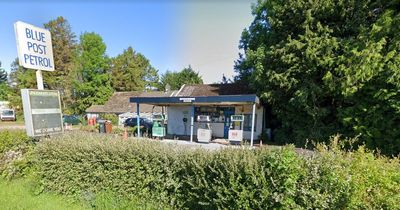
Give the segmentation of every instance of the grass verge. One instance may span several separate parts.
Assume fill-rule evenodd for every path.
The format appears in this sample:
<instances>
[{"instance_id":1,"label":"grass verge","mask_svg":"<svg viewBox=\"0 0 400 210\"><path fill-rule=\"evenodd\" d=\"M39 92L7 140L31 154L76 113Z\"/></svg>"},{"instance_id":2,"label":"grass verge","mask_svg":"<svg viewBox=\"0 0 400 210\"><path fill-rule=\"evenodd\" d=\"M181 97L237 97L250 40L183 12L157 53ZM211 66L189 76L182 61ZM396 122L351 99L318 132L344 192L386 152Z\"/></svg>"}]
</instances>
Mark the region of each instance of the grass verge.
<instances>
[{"instance_id":1,"label":"grass verge","mask_svg":"<svg viewBox=\"0 0 400 210\"><path fill-rule=\"evenodd\" d=\"M61 196L43 193L39 195L34 195L32 187L30 181L26 179L18 179L11 181L6 181L0 178L0 208L6 210L4 209L17 210L21 209L38 210L52 210L56 209L61 210L76 210L87 209L81 205L72 203L71 201L67 200Z\"/></svg>"}]
</instances>

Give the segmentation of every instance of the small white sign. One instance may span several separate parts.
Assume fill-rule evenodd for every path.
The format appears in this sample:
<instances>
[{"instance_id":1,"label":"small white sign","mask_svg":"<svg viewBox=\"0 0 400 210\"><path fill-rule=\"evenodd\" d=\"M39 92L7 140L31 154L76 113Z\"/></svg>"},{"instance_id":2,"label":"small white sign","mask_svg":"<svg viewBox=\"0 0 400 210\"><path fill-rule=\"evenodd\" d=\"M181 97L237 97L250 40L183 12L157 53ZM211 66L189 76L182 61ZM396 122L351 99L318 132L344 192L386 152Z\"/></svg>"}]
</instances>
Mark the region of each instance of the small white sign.
<instances>
[{"instance_id":1,"label":"small white sign","mask_svg":"<svg viewBox=\"0 0 400 210\"><path fill-rule=\"evenodd\" d=\"M243 122L244 120L244 115L231 115L231 121L234 122Z\"/></svg>"},{"instance_id":2,"label":"small white sign","mask_svg":"<svg viewBox=\"0 0 400 210\"><path fill-rule=\"evenodd\" d=\"M190 102L195 101L195 98L179 98L179 100L180 100L184 103L192 103Z\"/></svg>"},{"instance_id":3,"label":"small white sign","mask_svg":"<svg viewBox=\"0 0 400 210\"><path fill-rule=\"evenodd\" d=\"M228 137L230 141L241 142L243 139L243 131L241 130L229 130L229 132Z\"/></svg>"},{"instance_id":4,"label":"small white sign","mask_svg":"<svg viewBox=\"0 0 400 210\"><path fill-rule=\"evenodd\" d=\"M14 24L14 27L16 36L18 53L19 61L19 65L27 68L39 70L50 71L54 71L54 64L52 44L51 35L50 31L45 29L41 28L19 21Z\"/></svg>"}]
</instances>

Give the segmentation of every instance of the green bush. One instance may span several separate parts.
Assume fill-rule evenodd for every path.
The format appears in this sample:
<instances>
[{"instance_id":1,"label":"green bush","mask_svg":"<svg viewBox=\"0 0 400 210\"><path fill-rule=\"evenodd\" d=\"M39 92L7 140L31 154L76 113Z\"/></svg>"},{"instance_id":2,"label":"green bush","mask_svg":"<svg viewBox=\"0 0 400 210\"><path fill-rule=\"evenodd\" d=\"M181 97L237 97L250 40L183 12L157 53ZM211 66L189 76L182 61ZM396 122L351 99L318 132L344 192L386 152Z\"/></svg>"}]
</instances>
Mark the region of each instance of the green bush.
<instances>
[{"instance_id":1,"label":"green bush","mask_svg":"<svg viewBox=\"0 0 400 210\"><path fill-rule=\"evenodd\" d=\"M32 166L32 153L34 145L34 140L26 135L25 131L15 130L7 130L3 131L0 131L0 172L1 176L9 179L24 176L29 172Z\"/></svg>"},{"instance_id":2,"label":"green bush","mask_svg":"<svg viewBox=\"0 0 400 210\"><path fill-rule=\"evenodd\" d=\"M114 126L112 129L112 133L114 134L123 135L126 129L126 132L127 130L129 136L133 135L134 131L135 131L133 127L119 128L121 127Z\"/></svg>"},{"instance_id":3,"label":"green bush","mask_svg":"<svg viewBox=\"0 0 400 210\"><path fill-rule=\"evenodd\" d=\"M94 125L81 125L79 128L79 130L89 132L99 132L99 126L97 123L96 125L92 126Z\"/></svg>"},{"instance_id":4,"label":"green bush","mask_svg":"<svg viewBox=\"0 0 400 210\"><path fill-rule=\"evenodd\" d=\"M342 183L347 183L348 196L346 198L346 206L352 209L398 209L398 205L400 202L400 157L390 158L378 154L374 156L374 152L366 150L364 145L355 151L348 151L340 150L334 143L330 148L319 146L321 157L317 159L319 165L323 165L328 167L329 171L335 175L332 179L341 180ZM335 143L339 141L338 137L335 137L332 142ZM338 187L332 190L340 190Z\"/></svg>"},{"instance_id":5,"label":"green bush","mask_svg":"<svg viewBox=\"0 0 400 210\"><path fill-rule=\"evenodd\" d=\"M231 148L212 152L199 149L194 149L142 139L132 139L124 140L120 137L92 134L73 133L61 137L45 140L39 144L35 151L38 177L43 190L56 192L95 201L97 196L106 195L115 200L105 203L110 203L142 197L146 201L151 201L151 208L206 209L352 209L366 208L371 209L396 209L400 199L400 163L398 158L391 159L375 155L361 148L356 151L345 152L334 146L330 147L318 145L319 151L311 154L298 154L292 146L272 150L267 148L251 150L246 147Z\"/></svg>"},{"instance_id":6,"label":"green bush","mask_svg":"<svg viewBox=\"0 0 400 210\"><path fill-rule=\"evenodd\" d=\"M11 149L17 149L21 147L25 147L27 144L27 143L31 142L31 139L27 136L25 132L20 130L3 130L5 131L0 131L0 153L3 153Z\"/></svg>"},{"instance_id":7,"label":"green bush","mask_svg":"<svg viewBox=\"0 0 400 210\"><path fill-rule=\"evenodd\" d=\"M78 116L78 118L81 123L81 125L86 126L88 125L88 123L87 119L82 116Z\"/></svg>"},{"instance_id":8,"label":"green bush","mask_svg":"<svg viewBox=\"0 0 400 210\"><path fill-rule=\"evenodd\" d=\"M119 119L117 115L115 114L100 114L100 118L102 119L111 121L112 125L118 125Z\"/></svg>"},{"instance_id":9,"label":"green bush","mask_svg":"<svg viewBox=\"0 0 400 210\"><path fill-rule=\"evenodd\" d=\"M37 148L37 156L38 176L44 190L49 190L68 195L72 195L79 198L103 192L115 192L120 196L128 198L132 196L137 196L145 198L155 198L155 200L162 202L167 201L166 196L159 196L164 193L165 187L161 188L160 186L171 181L164 173L171 168L168 165L170 156L160 154L167 154L168 149L152 142L137 143L137 141L125 140L113 136L92 134L80 134L72 133L62 138L57 138L43 141ZM156 147L162 151L155 153ZM154 166L150 167L150 162L154 162ZM158 166L155 162L159 162Z\"/></svg>"}]
</instances>

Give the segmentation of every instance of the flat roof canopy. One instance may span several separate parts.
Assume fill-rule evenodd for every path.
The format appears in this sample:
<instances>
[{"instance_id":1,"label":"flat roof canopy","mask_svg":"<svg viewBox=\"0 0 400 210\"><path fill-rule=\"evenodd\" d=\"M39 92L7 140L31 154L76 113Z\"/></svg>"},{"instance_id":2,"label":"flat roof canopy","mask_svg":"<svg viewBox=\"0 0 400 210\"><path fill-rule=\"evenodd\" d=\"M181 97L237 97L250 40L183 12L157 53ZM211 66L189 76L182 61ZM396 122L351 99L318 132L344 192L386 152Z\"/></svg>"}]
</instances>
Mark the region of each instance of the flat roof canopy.
<instances>
[{"instance_id":1,"label":"flat roof canopy","mask_svg":"<svg viewBox=\"0 0 400 210\"><path fill-rule=\"evenodd\" d=\"M259 99L256 95L253 94L249 95L231 95L209 96L185 97L130 97L130 103L149 104L160 106L179 105L233 105L254 104L259 104Z\"/></svg>"}]
</instances>

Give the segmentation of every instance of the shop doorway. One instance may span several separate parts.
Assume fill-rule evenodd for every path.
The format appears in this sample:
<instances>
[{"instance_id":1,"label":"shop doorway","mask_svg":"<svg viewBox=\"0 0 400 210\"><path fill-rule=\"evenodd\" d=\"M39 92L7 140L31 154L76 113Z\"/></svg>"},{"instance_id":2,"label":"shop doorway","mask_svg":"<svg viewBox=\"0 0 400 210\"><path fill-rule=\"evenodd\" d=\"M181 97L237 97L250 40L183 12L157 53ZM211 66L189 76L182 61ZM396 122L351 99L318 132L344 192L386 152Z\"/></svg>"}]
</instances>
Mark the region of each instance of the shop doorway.
<instances>
[{"instance_id":1,"label":"shop doorway","mask_svg":"<svg viewBox=\"0 0 400 210\"><path fill-rule=\"evenodd\" d=\"M224 125L224 138L227 139L228 137L231 121L231 115L234 115L235 114L235 110L234 107L231 107L224 109L224 120L225 118Z\"/></svg>"}]
</instances>

